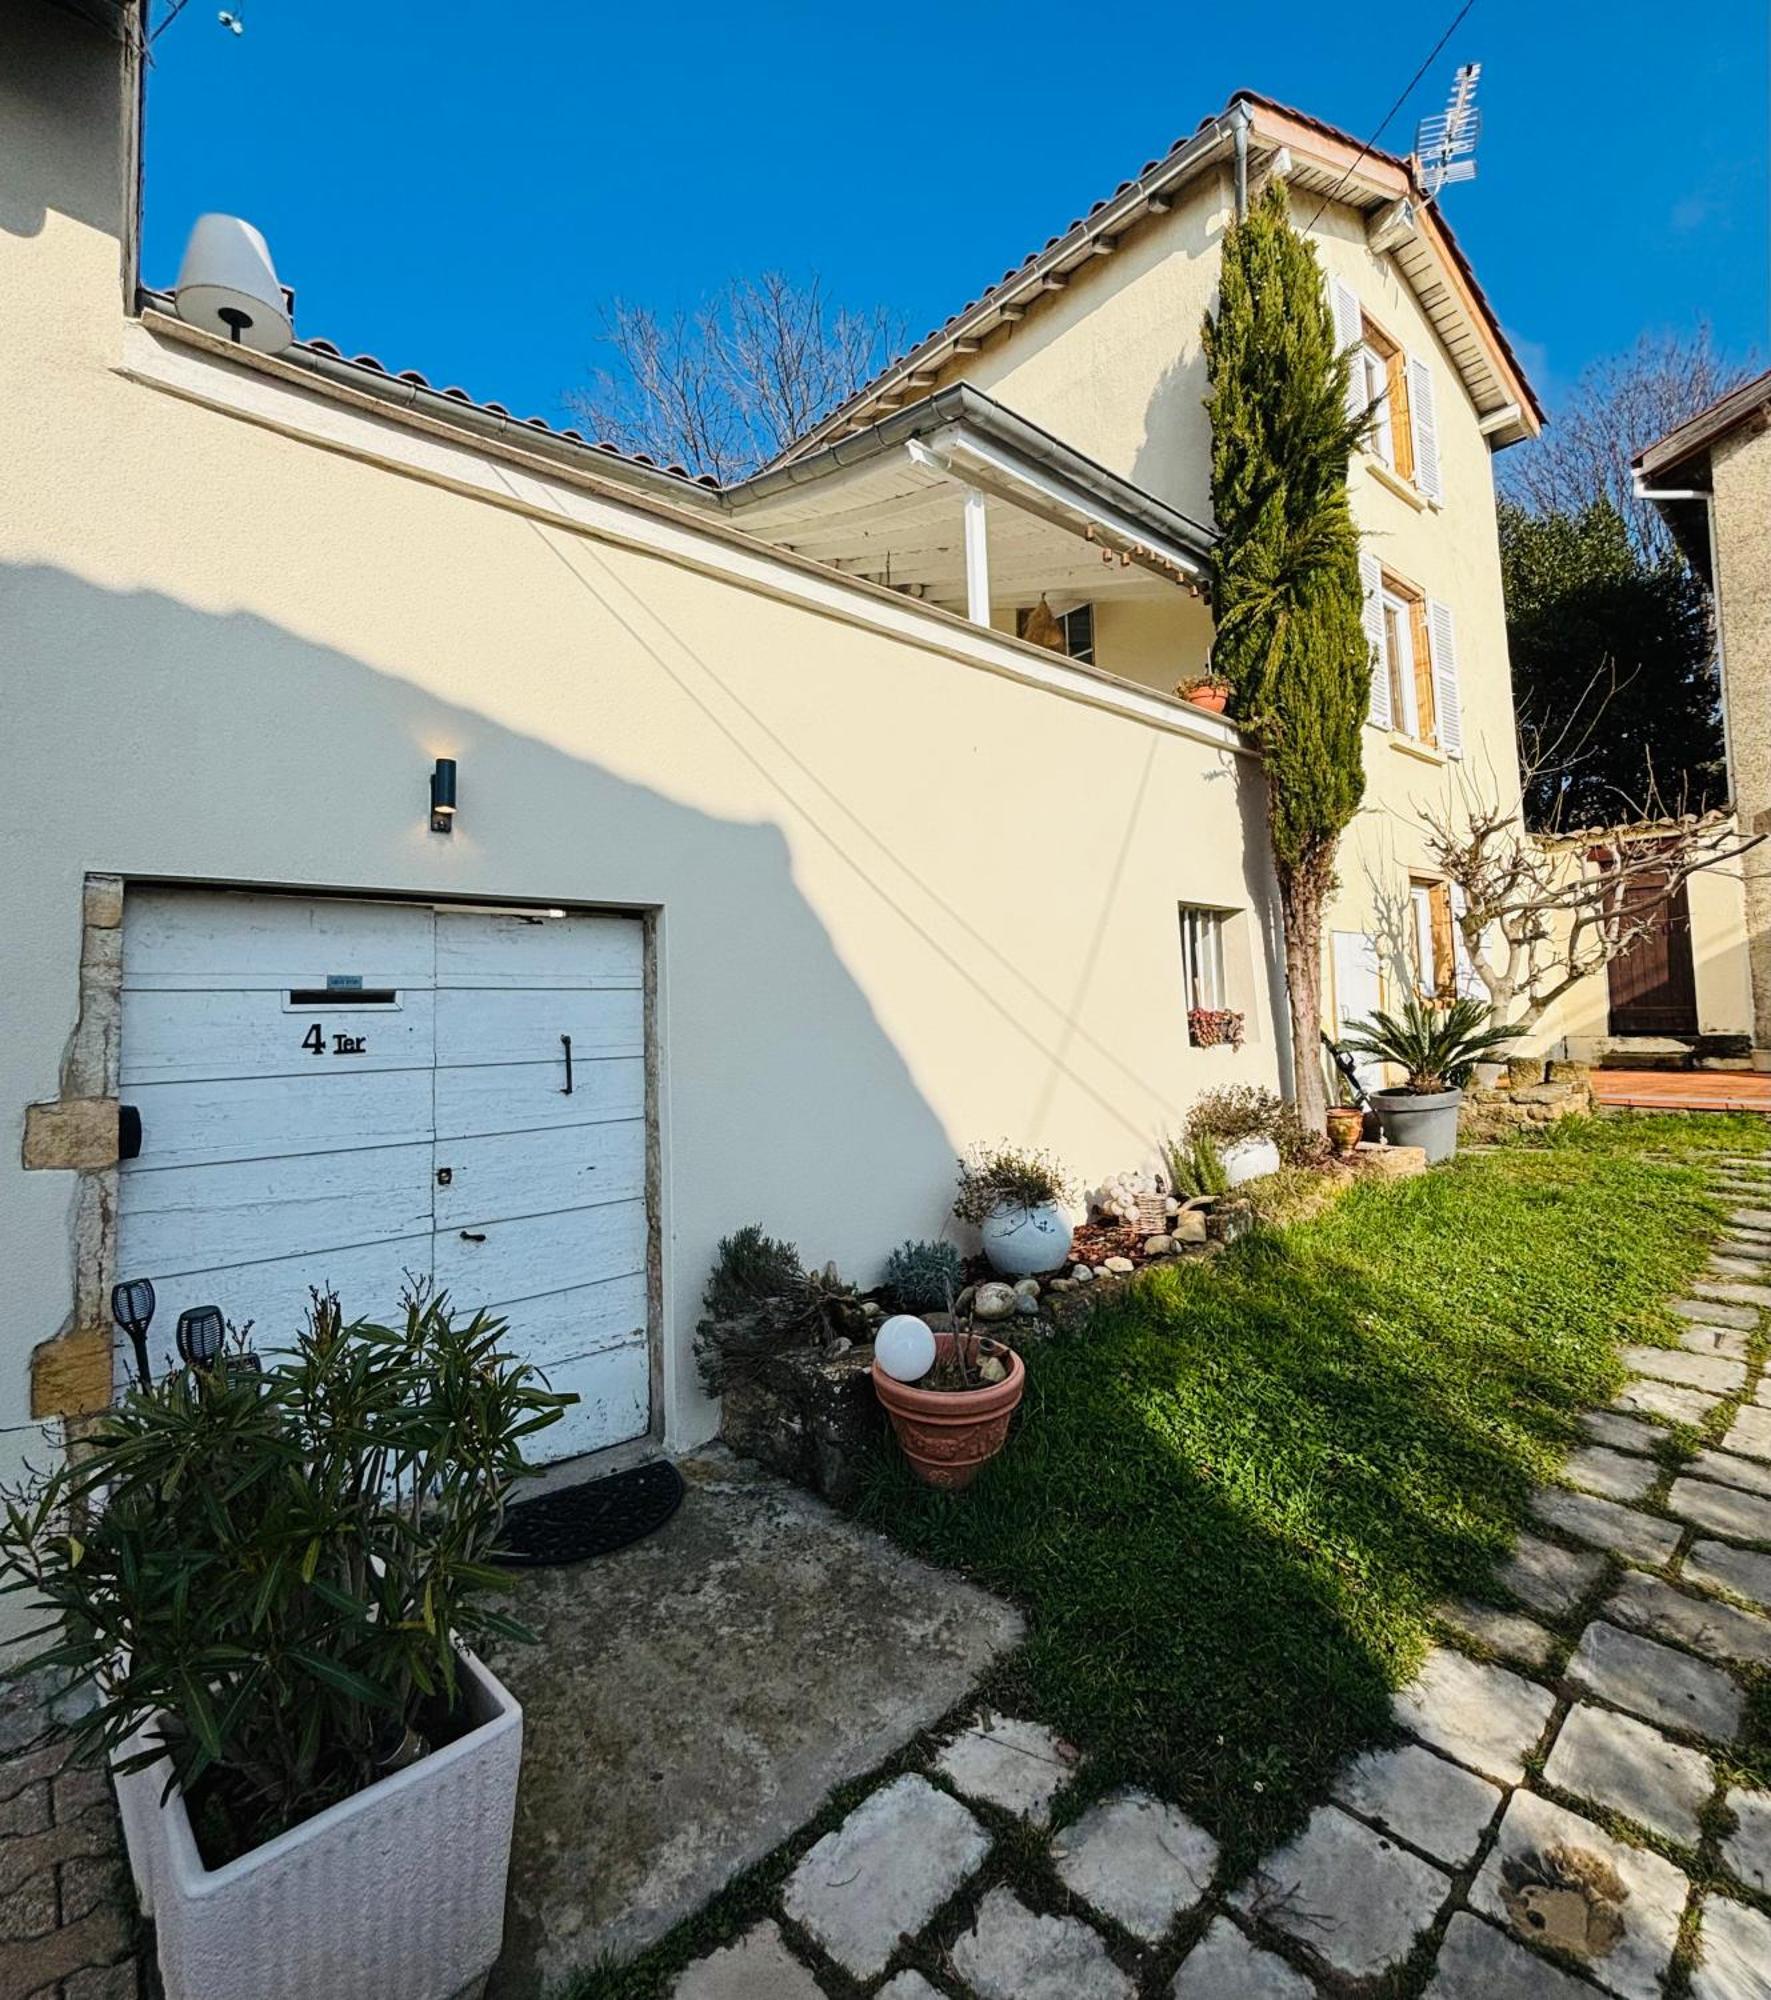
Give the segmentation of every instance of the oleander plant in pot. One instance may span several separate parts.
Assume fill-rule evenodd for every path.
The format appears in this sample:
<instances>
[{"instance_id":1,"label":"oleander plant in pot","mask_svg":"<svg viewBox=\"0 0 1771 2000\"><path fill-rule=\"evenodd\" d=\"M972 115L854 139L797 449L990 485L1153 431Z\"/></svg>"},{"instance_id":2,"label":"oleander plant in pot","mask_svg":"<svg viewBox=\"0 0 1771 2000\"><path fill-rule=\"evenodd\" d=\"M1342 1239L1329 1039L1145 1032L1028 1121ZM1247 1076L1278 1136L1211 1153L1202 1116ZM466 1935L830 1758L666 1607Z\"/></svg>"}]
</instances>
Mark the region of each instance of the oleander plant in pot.
<instances>
[{"instance_id":1,"label":"oleander plant in pot","mask_svg":"<svg viewBox=\"0 0 1771 2000\"><path fill-rule=\"evenodd\" d=\"M234 2000L247 1992L303 2000L448 2000L488 1973L499 1952L522 1735L521 1708L468 1647L476 1639L529 1637L495 1601L507 1578L494 1564L509 1491L524 1472L523 1445L571 1403L506 1351L501 1319L452 1315L445 1296L413 1295L396 1325L346 1321L335 1297L315 1293L306 1329L260 1370L229 1358L130 1391L70 1459L27 1492L7 1495L0 1521L0 1578L45 1615L38 1661L88 1697L78 1750L111 1763L137 1888L155 1929L167 2000Z\"/></svg>"},{"instance_id":2,"label":"oleander plant in pot","mask_svg":"<svg viewBox=\"0 0 1771 2000\"><path fill-rule=\"evenodd\" d=\"M923 1483L946 1490L964 1490L1005 1445L1011 1418L1022 1400L1026 1373L1020 1356L1003 1340L980 1332L970 1317L953 1311L950 1292L943 1326L935 1331L925 1318L904 1314L886 1320L876 1336L871 1371L874 1387L909 1464Z\"/></svg>"},{"instance_id":3,"label":"oleander plant in pot","mask_svg":"<svg viewBox=\"0 0 1771 2000\"><path fill-rule=\"evenodd\" d=\"M1378 1012L1347 1030L1342 1043L1348 1050L1402 1070L1403 1081L1369 1093L1385 1138L1390 1144L1422 1146L1430 1163L1451 1158L1457 1150L1458 1122L1464 1091L1481 1063L1498 1060L1517 1032L1494 1021L1490 1006L1469 996L1438 1002L1411 993L1397 1013Z\"/></svg>"},{"instance_id":4,"label":"oleander plant in pot","mask_svg":"<svg viewBox=\"0 0 1771 2000\"><path fill-rule=\"evenodd\" d=\"M999 1274L1012 1280L1058 1270L1068 1256L1074 1233L1066 1205L1075 1197L1070 1178L1048 1153L1014 1148L1005 1142L991 1147L978 1147L959 1161L954 1217L978 1229L984 1255Z\"/></svg>"}]
</instances>

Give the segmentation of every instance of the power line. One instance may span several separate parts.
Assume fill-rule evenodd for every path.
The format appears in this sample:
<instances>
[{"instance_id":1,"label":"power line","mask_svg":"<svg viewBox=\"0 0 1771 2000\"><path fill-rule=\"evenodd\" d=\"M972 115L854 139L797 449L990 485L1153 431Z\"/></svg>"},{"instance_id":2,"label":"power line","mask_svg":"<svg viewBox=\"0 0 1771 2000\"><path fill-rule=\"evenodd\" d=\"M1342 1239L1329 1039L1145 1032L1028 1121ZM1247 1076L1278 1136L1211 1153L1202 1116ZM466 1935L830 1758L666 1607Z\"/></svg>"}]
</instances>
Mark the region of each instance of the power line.
<instances>
[{"instance_id":1,"label":"power line","mask_svg":"<svg viewBox=\"0 0 1771 2000\"><path fill-rule=\"evenodd\" d=\"M1427 72L1475 4L1475 0L1465 0L1458 12L1379 123L1334 187L1324 196L1311 220L1310 228L1314 228L1329 203L1335 199L1420 83Z\"/></svg>"}]
</instances>

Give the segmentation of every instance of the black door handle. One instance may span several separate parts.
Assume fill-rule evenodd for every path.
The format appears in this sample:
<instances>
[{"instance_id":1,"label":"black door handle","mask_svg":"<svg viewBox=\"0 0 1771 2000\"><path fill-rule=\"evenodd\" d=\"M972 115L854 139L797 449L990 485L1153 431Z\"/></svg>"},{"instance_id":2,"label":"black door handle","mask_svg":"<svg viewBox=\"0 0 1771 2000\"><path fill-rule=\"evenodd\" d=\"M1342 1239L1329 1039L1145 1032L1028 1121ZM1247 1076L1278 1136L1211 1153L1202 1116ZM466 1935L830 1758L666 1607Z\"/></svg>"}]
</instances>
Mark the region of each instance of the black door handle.
<instances>
[{"instance_id":1,"label":"black door handle","mask_svg":"<svg viewBox=\"0 0 1771 2000\"><path fill-rule=\"evenodd\" d=\"M462 1240L475 1243L483 1243L486 1239L485 1233L463 1230L459 1232Z\"/></svg>"},{"instance_id":2,"label":"black door handle","mask_svg":"<svg viewBox=\"0 0 1771 2000\"><path fill-rule=\"evenodd\" d=\"M560 1038L564 1053L566 1080L561 1094L573 1094L574 1085L573 1074L572 1037L563 1033Z\"/></svg>"}]
</instances>

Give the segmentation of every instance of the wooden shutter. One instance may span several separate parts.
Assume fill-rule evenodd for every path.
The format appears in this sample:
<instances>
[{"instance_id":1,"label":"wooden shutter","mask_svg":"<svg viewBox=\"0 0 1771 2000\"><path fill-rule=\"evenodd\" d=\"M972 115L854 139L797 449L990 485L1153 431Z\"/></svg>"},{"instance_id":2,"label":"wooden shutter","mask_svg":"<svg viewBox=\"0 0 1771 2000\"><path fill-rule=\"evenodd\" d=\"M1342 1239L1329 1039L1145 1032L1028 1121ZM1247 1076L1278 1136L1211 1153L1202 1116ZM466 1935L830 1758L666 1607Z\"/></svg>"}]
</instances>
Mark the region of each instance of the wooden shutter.
<instances>
[{"instance_id":1,"label":"wooden shutter","mask_svg":"<svg viewBox=\"0 0 1771 2000\"><path fill-rule=\"evenodd\" d=\"M1372 656L1372 675L1368 720L1385 731L1394 727L1389 668L1385 652L1381 597L1382 579L1381 566L1375 557L1361 552L1359 564L1362 593L1362 624Z\"/></svg>"},{"instance_id":2,"label":"wooden shutter","mask_svg":"<svg viewBox=\"0 0 1771 2000\"><path fill-rule=\"evenodd\" d=\"M1450 757L1461 758L1464 753L1454 617L1450 608L1439 600L1428 600L1428 614L1439 747Z\"/></svg>"},{"instance_id":3,"label":"wooden shutter","mask_svg":"<svg viewBox=\"0 0 1771 2000\"><path fill-rule=\"evenodd\" d=\"M1410 356L1406 372L1413 451L1413 477L1418 490L1431 501L1442 501L1443 491L1437 441L1433 375L1428 364Z\"/></svg>"},{"instance_id":4,"label":"wooden shutter","mask_svg":"<svg viewBox=\"0 0 1771 2000\"><path fill-rule=\"evenodd\" d=\"M1454 883L1450 887L1450 902L1453 919L1453 940L1456 990L1459 996L1487 1000L1487 991L1475 969L1468 950L1462 927L1467 910L1467 899L1461 887ZM1486 950L1486 938L1480 941Z\"/></svg>"},{"instance_id":5,"label":"wooden shutter","mask_svg":"<svg viewBox=\"0 0 1771 2000\"><path fill-rule=\"evenodd\" d=\"M1356 358L1363 344L1363 313L1357 294L1339 278L1331 278L1330 283L1331 308L1337 348ZM1357 416L1364 412L1367 400L1362 371L1355 364L1348 379L1347 408L1350 415Z\"/></svg>"}]
</instances>

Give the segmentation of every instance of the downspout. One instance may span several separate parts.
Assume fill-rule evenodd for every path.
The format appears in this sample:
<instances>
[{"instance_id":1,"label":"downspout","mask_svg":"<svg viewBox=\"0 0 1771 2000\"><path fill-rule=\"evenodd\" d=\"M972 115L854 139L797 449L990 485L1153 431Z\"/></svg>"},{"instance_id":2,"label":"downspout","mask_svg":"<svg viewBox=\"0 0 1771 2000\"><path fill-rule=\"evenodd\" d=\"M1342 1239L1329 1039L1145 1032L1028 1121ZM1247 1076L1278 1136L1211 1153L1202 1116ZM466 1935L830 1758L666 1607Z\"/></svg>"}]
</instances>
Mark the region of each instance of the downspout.
<instances>
[{"instance_id":1,"label":"downspout","mask_svg":"<svg viewBox=\"0 0 1771 2000\"><path fill-rule=\"evenodd\" d=\"M1238 101L1230 110L1229 117L1232 128L1234 152L1234 199L1236 220L1241 221L1246 219L1248 208L1248 135L1252 115L1246 103Z\"/></svg>"}]
</instances>

